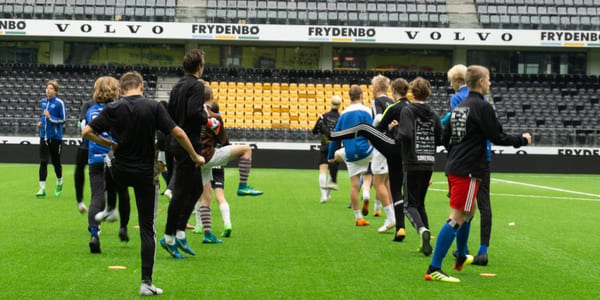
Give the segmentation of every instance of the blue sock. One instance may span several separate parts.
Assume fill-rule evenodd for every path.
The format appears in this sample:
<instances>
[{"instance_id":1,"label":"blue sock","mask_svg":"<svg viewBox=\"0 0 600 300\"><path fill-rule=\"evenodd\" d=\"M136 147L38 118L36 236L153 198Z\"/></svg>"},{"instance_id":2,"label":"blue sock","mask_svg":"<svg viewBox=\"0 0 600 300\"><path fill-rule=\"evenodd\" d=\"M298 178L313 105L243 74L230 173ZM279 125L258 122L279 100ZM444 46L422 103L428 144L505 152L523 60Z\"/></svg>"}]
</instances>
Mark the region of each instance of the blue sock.
<instances>
[{"instance_id":1,"label":"blue sock","mask_svg":"<svg viewBox=\"0 0 600 300\"><path fill-rule=\"evenodd\" d=\"M456 236L456 230L446 222L443 226L438 235L436 239L436 244L433 255L432 259L431 266L438 269L441 269L442 262L454 240Z\"/></svg>"},{"instance_id":2,"label":"blue sock","mask_svg":"<svg viewBox=\"0 0 600 300\"><path fill-rule=\"evenodd\" d=\"M98 236L99 229L96 227L92 227L90 230L91 235L94 236Z\"/></svg>"},{"instance_id":3,"label":"blue sock","mask_svg":"<svg viewBox=\"0 0 600 300\"><path fill-rule=\"evenodd\" d=\"M460 257L466 257L467 253L468 245L467 245L471 224L470 220L469 222L464 222L459 228L457 231L456 237L457 249L457 256Z\"/></svg>"},{"instance_id":4,"label":"blue sock","mask_svg":"<svg viewBox=\"0 0 600 300\"><path fill-rule=\"evenodd\" d=\"M478 255L481 255L487 253L487 250L488 246L483 244L481 244L479 250Z\"/></svg>"}]
</instances>

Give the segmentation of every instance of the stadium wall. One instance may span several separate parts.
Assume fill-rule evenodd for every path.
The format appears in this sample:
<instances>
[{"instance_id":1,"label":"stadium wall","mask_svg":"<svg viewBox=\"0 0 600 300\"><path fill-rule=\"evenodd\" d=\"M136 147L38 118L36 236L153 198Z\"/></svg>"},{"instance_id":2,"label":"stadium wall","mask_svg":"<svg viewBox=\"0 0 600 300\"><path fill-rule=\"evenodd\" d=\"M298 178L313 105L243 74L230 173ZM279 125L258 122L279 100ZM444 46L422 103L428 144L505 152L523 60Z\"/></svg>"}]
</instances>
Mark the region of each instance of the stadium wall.
<instances>
[{"instance_id":1,"label":"stadium wall","mask_svg":"<svg viewBox=\"0 0 600 300\"><path fill-rule=\"evenodd\" d=\"M592 174L600 174L600 148L546 147L527 147L520 149L515 149L508 147L496 147L491 166L493 172L536 173ZM262 168L313 169L318 169L319 144L289 143L250 143L253 149L253 167ZM26 139L18 143L10 143L5 139L0 138L0 163L39 163L39 146ZM74 164L79 141L75 139L64 140L62 162L66 164ZM446 160L446 154L441 152L436 155L435 171L443 171ZM229 167L237 167L237 162L232 162ZM344 164L340 166L345 169Z\"/></svg>"}]
</instances>

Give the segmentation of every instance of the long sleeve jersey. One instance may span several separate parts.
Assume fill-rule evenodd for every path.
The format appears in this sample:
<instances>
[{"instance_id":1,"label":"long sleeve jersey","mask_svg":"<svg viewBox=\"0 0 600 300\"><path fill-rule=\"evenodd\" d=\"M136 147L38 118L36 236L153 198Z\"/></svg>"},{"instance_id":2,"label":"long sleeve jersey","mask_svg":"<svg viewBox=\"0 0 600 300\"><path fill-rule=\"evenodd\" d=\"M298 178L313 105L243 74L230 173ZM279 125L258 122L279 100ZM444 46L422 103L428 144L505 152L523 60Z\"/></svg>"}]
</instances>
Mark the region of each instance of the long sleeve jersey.
<instances>
[{"instance_id":1,"label":"long sleeve jersey","mask_svg":"<svg viewBox=\"0 0 600 300\"><path fill-rule=\"evenodd\" d=\"M40 131L40 138L58 140L62 140L63 136L63 129L66 118L66 108L64 102L56 96L50 99L44 98L41 101L41 109L42 113L40 119L41 124ZM46 117L43 112L47 109L50 113L50 117Z\"/></svg>"},{"instance_id":2,"label":"long sleeve jersey","mask_svg":"<svg viewBox=\"0 0 600 300\"><path fill-rule=\"evenodd\" d=\"M486 147L486 139L497 145L511 145L517 148L521 146L527 145L527 139L521 136L515 135L508 135L504 133L500 124L492 107L479 92L470 92L467 98L460 103L452 112L450 122L444 130L443 143L449 151L446 167L446 174L471 177L481 178L488 166Z\"/></svg>"},{"instance_id":3,"label":"long sleeve jersey","mask_svg":"<svg viewBox=\"0 0 600 300\"><path fill-rule=\"evenodd\" d=\"M442 129L440 119L427 103L411 103L402 110L399 125L395 127L396 140L401 142L403 166L404 171L421 170L433 170L433 165L435 161L436 146L441 144L442 138Z\"/></svg>"},{"instance_id":4,"label":"long sleeve jersey","mask_svg":"<svg viewBox=\"0 0 600 300\"><path fill-rule=\"evenodd\" d=\"M89 140L88 164L91 165L91 164L104 163L104 159L106 155L110 150L109 148L95 143ZM108 103L97 103L89 107L85 115L85 122L89 123L100 114L101 111L106 107ZM110 132L107 131L99 133L100 136L108 139L116 142L116 139L110 135Z\"/></svg>"},{"instance_id":5,"label":"long sleeve jersey","mask_svg":"<svg viewBox=\"0 0 600 300\"><path fill-rule=\"evenodd\" d=\"M334 131L344 130L359 124L364 123L372 124L373 120L370 109L362 104L350 104L340 115ZM367 139L361 136L350 139L344 139L342 142L346 152L346 160L350 162L360 160L371 154L373 148L369 143ZM331 141L328 153L328 159L333 159L335 152L339 145L339 141Z\"/></svg>"}]
</instances>

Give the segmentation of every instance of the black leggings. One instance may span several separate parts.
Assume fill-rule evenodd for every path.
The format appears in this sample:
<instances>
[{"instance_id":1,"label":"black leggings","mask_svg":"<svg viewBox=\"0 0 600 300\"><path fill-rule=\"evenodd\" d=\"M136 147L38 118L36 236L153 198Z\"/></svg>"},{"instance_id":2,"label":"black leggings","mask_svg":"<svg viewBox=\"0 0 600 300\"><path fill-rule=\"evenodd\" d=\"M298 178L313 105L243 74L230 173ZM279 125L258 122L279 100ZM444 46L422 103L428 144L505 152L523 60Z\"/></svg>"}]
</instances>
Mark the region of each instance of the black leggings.
<instances>
[{"instance_id":1,"label":"black leggings","mask_svg":"<svg viewBox=\"0 0 600 300\"><path fill-rule=\"evenodd\" d=\"M484 245L489 246L490 239L492 226L492 215L490 197L490 169L487 167L480 183L477 195L477 202L478 208L480 212L480 219L481 225L480 236L481 240L480 244Z\"/></svg>"},{"instance_id":2,"label":"black leggings","mask_svg":"<svg viewBox=\"0 0 600 300\"><path fill-rule=\"evenodd\" d=\"M413 171L407 171L404 177L405 181L404 189L406 198L405 207L405 211L406 215L413 226L418 232L421 227L429 228L428 218L425 207L425 199L429 184L433 171L415 170Z\"/></svg>"},{"instance_id":3,"label":"black leggings","mask_svg":"<svg viewBox=\"0 0 600 300\"><path fill-rule=\"evenodd\" d=\"M331 140L339 140L353 138L357 135L362 136L369 140L374 147L386 157L388 165L390 187L394 206L396 221L396 230L405 227L404 212L404 198L402 192L404 176L402 166L402 159L400 145L396 144L395 140L387 136L371 125L365 122L347 129L331 133Z\"/></svg>"},{"instance_id":4,"label":"black leggings","mask_svg":"<svg viewBox=\"0 0 600 300\"><path fill-rule=\"evenodd\" d=\"M41 137L40 142L40 158L39 177L39 181L45 182L47 177L47 166L50 157L54 167L55 173L57 178L62 178L62 166L61 162L62 140L57 140L53 139L47 140Z\"/></svg>"},{"instance_id":5,"label":"black leggings","mask_svg":"<svg viewBox=\"0 0 600 300\"><path fill-rule=\"evenodd\" d=\"M76 195L76 201L79 203L83 201L83 196L85 181L85 174L84 176L85 167L88 162L88 154L89 150L86 148L78 148L76 156L76 162L74 174L74 180Z\"/></svg>"},{"instance_id":6,"label":"black leggings","mask_svg":"<svg viewBox=\"0 0 600 300\"><path fill-rule=\"evenodd\" d=\"M92 227L97 227L101 224L95 220L95 215L105 209L105 204L109 211L116 207L117 193L119 197L119 203L120 227L127 227L130 216L130 199L127 186L117 185L111 174L106 171L103 163L96 163L89 166L89 174L92 198L91 198L88 216L88 230Z\"/></svg>"},{"instance_id":7,"label":"black leggings","mask_svg":"<svg viewBox=\"0 0 600 300\"><path fill-rule=\"evenodd\" d=\"M129 186L133 187L136 200L140 230L141 246L142 269L141 274L142 280L152 280L152 276L155 257L156 245L156 236L155 223L157 210L158 196L158 178L151 173L148 174L128 171L127 168L117 168L113 161L113 175L118 189L126 188Z\"/></svg>"}]
</instances>

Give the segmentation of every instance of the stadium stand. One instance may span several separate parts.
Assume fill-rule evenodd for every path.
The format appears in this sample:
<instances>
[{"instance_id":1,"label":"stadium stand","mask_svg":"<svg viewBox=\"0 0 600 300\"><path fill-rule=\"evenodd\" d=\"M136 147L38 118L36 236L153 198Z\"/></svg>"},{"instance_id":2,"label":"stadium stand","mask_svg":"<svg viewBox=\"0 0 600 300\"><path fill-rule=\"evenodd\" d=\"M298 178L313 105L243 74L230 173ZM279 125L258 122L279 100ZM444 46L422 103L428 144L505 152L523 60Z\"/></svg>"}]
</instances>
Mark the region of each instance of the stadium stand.
<instances>
[{"instance_id":1,"label":"stadium stand","mask_svg":"<svg viewBox=\"0 0 600 300\"><path fill-rule=\"evenodd\" d=\"M445 0L430 0L417 2L412 0L393 1L389 0L369 1L313 1L309 0L289 1L256 1L208 0L206 7L207 22L224 23L286 24L297 25L324 25L377 26L401 26L448 27L448 18Z\"/></svg>"},{"instance_id":2,"label":"stadium stand","mask_svg":"<svg viewBox=\"0 0 600 300\"><path fill-rule=\"evenodd\" d=\"M30 0L26 1L22 0L0 0L0 16L7 18L40 19L59 19L121 21L135 20L136 21L158 21L171 22L175 21L175 8L177 5L176 0L134 0L130 1L120 0Z\"/></svg>"},{"instance_id":3,"label":"stadium stand","mask_svg":"<svg viewBox=\"0 0 600 300\"><path fill-rule=\"evenodd\" d=\"M485 28L541 29L587 30L598 30L600 27L600 19L599 15L600 1L596 0L475 0L476 7L481 26Z\"/></svg>"},{"instance_id":4,"label":"stadium stand","mask_svg":"<svg viewBox=\"0 0 600 300\"><path fill-rule=\"evenodd\" d=\"M328 99L336 93L345 99L342 109L349 103L347 92L351 84L359 84L365 93L366 104L370 105L371 94L370 79L378 73L374 71L341 71L210 68L205 71L204 78L214 90L214 95L221 108L230 136L237 140L307 141L317 139L309 132L317 116L328 109ZM564 145L568 144L596 146L600 144L600 82L597 76L571 75L492 74L492 87L489 99L494 103L500 122L510 131L532 131L538 145ZM182 71L175 67L132 67L45 65L1 65L0 79L0 131L4 135L33 136L39 115L38 101L43 97L43 84L50 79L58 79L62 86L59 95L66 101L68 109L67 136L77 136L75 126L80 105L91 97L91 91L95 78L104 75L118 76L131 69L140 71L146 80L146 96L158 100L168 100L168 93ZM435 72L418 73L412 72L382 72L392 79L400 77L410 80L421 75L432 83L432 94L428 101L440 116L448 111L448 101L453 91L449 88L445 73Z\"/></svg>"}]
</instances>

